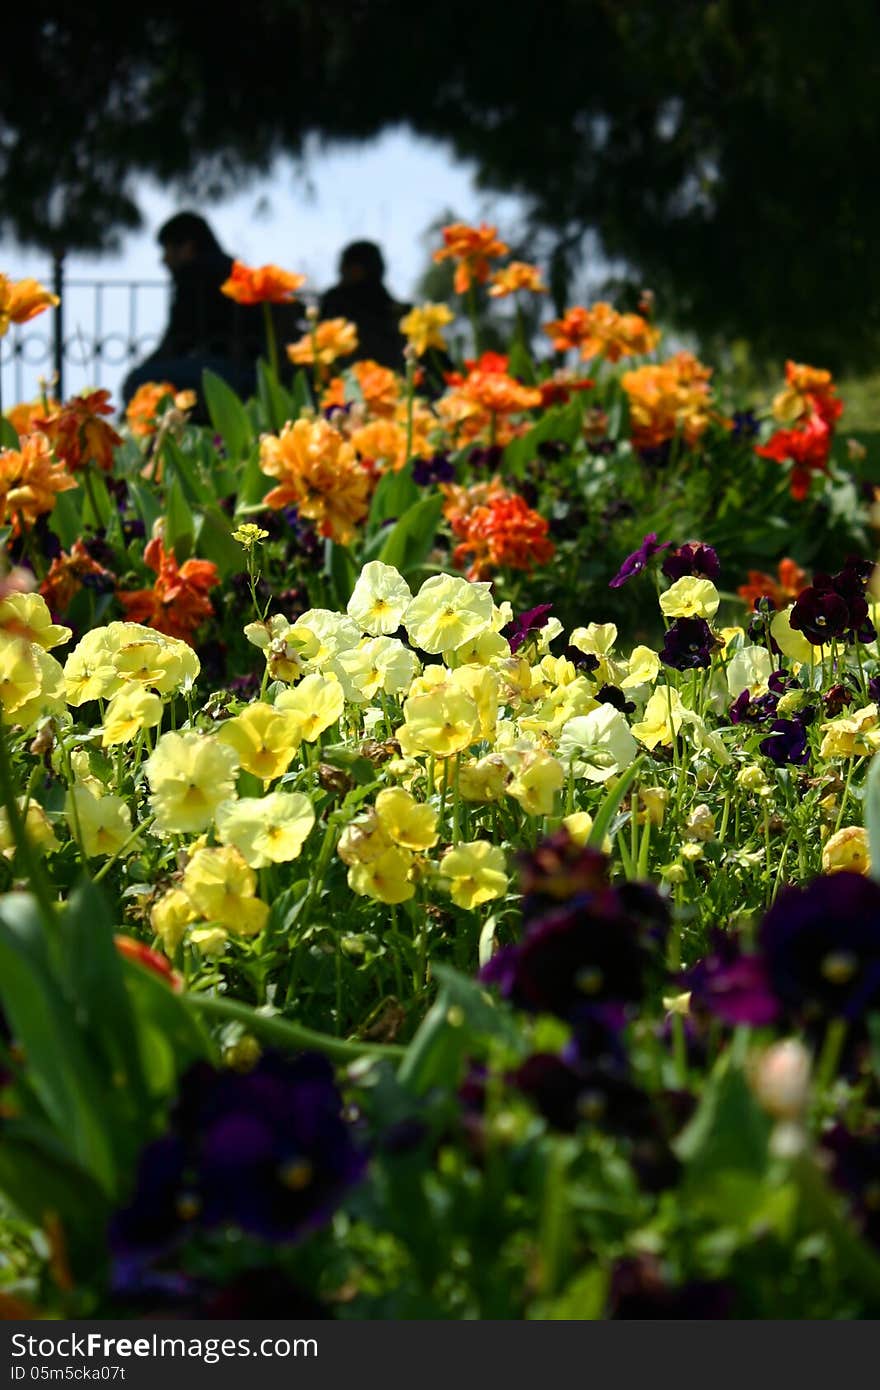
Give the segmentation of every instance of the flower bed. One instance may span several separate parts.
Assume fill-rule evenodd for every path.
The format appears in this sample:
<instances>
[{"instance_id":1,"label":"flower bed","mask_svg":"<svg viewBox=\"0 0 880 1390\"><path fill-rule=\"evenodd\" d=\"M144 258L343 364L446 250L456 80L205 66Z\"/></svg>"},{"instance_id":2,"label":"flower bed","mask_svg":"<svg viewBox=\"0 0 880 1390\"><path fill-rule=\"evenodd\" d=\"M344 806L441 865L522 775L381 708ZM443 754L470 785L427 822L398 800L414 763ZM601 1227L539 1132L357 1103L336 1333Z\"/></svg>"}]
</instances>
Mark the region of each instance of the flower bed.
<instances>
[{"instance_id":1,"label":"flower bed","mask_svg":"<svg viewBox=\"0 0 880 1390\"><path fill-rule=\"evenodd\" d=\"M0 888L0 1306L66 1315L308 1316L393 1318L864 1317L880 1309L876 1181L880 902L880 790L870 766L880 743L880 683L871 535L873 490L858 481L859 445L838 443L842 405L828 372L792 362L767 409L748 412L692 353L666 354L651 318L598 304L547 323L548 358L533 361L514 322L512 347L453 366L442 358L451 309L420 305L403 323L410 347L401 375L372 362L337 368L354 346L352 325L316 322L289 353L293 376L260 365L258 398L244 403L208 372L198 401L163 382L141 390L117 429L105 393L15 407L4 420L0 477L7 562L0 599ZM534 266L490 266L506 254L493 229L446 229L464 302L543 292ZM300 277L236 267L227 291L255 303L297 291ZM3 282L9 319L47 304Z\"/></svg>"}]
</instances>

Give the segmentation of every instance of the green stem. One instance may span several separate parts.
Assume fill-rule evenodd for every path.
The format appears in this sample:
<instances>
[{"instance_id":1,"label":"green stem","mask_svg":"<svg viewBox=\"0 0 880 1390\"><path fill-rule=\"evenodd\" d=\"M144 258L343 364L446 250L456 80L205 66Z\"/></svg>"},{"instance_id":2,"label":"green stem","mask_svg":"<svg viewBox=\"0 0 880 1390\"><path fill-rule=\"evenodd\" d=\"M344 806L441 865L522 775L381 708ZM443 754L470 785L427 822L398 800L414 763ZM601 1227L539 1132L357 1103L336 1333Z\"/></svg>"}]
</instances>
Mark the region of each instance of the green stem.
<instances>
[{"instance_id":1,"label":"green stem","mask_svg":"<svg viewBox=\"0 0 880 1390\"><path fill-rule=\"evenodd\" d=\"M406 1049L398 1045L369 1043L332 1037L275 1015L269 1016L254 1010L245 1004L212 995L187 993L182 996L182 1002L194 1011L217 1021L237 1021L243 1023L251 1033L281 1047L318 1050L339 1061L350 1061L360 1057L403 1058Z\"/></svg>"},{"instance_id":2,"label":"green stem","mask_svg":"<svg viewBox=\"0 0 880 1390\"><path fill-rule=\"evenodd\" d=\"M120 847L102 866L94 876L93 882L97 884L104 878L114 863L125 855L130 848L146 831L156 818L152 816L138 825L137 825Z\"/></svg>"},{"instance_id":3,"label":"green stem","mask_svg":"<svg viewBox=\"0 0 880 1390\"><path fill-rule=\"evenodd\" d=\"M277 343L274 321L272 317L271 306L268 302L264 301L262 306L268 359L271 370L277 381L279 369Z\"/></svg>"}]
</instances>

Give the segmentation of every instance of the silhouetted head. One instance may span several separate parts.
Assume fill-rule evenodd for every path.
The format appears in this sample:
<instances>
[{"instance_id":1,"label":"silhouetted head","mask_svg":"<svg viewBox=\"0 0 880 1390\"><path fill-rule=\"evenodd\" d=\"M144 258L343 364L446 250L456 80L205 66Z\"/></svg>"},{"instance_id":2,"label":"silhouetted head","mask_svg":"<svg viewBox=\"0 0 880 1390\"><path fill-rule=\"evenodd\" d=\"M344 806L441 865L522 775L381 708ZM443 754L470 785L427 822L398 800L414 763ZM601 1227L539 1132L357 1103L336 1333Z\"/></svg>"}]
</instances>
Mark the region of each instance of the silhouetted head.
<instances>
[{"instance_id":1,"label":"silhouetted head","mask_svg":"<svg viewBox=\"0 0 880 1390\"><path fill-rule=\"evenodd\" d=\"M179 267L203 256L222 255L222 250L206 219L195 213L186 211L177 214L164 223L157 233L157 240L163 249L163 262L172 273Z\"/></svg>"},{"instance_id":2,"label":"silhouetted head","mask_svg":"<svg viewBox=\"0 0 880 1390\"><path fill-rule=\"evenodd\" d=\"M367 283L381 285L385 271L385 263L380 249L376 244L369 241L357 241L346 246L341 253L339 264L339 272L342 283L349 285Z\"/></svg>"}]
</instances>

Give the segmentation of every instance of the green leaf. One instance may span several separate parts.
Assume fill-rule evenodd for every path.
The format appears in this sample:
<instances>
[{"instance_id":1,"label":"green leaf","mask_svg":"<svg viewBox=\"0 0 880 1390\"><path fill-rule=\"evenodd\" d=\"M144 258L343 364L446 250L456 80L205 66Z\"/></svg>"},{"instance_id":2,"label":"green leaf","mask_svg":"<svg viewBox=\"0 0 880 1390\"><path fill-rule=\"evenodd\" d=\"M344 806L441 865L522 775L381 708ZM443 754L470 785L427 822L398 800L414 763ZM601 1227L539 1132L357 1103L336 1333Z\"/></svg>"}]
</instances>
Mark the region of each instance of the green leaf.
<instances>
[{"instance_id":1,"label":"green leaf","mask_svg":"<svg viewBox=\"0 0 880 1390\"><path fill-rule=\"evenodd\" d=\"M174 550L177 560L181 563L192 554L195 536L195 522L191 508L184 495L179 479L175 476L167 489L165 519L165 543L167 548Z\"/></svg>"},{"instance_id":2,"label":"green leaf","mask_svg":"<svg viewBox=\"0 0 880 1390\"><path fill-rule=\"evenodd\" d=\"M696 1114L676 1141L675 1150L687 1169L686 1185L716 1182L720 1174L736 1171L762 1177L768 1166L768 1147L771 1124L769 1118L758 1106L741 1067L735 1063L729 1054L725 1054L717 1065L705 1091Z\"/></svg>"},{"instance_id":3,"label":"green leaf","mask_svg":"<svg viewBox=\"0 0 880 1390\"><path fill-rule=\"evenodd\" d=\"M340 608L345 608L351 595L358 577L358 571L347 548L328 539L327 544L327 567L331 576L336 594L337 602Z\"/></svg>"},{"instance_id":4,"label":"green leaf","mask_svg":"<svg viewBox=\"0 0 880 1390\"><path fill-rule=\"evenodd\" d=\"M215 504L205 508L196 518L196 538L200 555L212 561L216 564L222 578L245 569L244 553L239 543L232 538L232 529L228 518Z\"/></svg>"},{"instance_id":5,"label":"green leaf","mask_svg":"<svg viewBox=\"0 0 880 1390\"><path fill-rule=\"evenodd\" d=\"M276 433L282 430L286 422L295 418L296 413L293 399L280 384L277 378L265 362L259 361L257 367L258 400L271 430Z\"/></svg>"},{"instance_id":6,"label":"green leaf","mask_svg":"<svg viewBox=\"0 0 880 1390\"><path fill-rule=\"evenodd\" d=\"M312 408L314 403L312 390L308 375L305 370L301 369L295 372L290 399L291 403L290 419L296 420L304 411Z\"/></svg>"},{"instance_id":7,"label":"green leaf","mask_svg":"<svg viewBox=\"0 0 880 1390\"><path fill-rule=\"evenodd\" d=\"M236 504L236 515L245 515L250 512L264 509L260 504L276 482L260 469L260 448L258 443L252 450L243 471Z\"/></svg>"},{"instance_id":8,"label":"green leaf","mask_svg":"<svg viewBox=\"0 0 880 1390\"><path fill-rule=\"evenodd\" d=\"M216 374L206 370L202 378L202 389L211 422L215 430L223 439L228 456L235 462L247 456L254 443L254 435L250 420L242 402L228 384Z\"/></svg>"},{"instance_id":9,"label":"green leaf","mask_svg":"<svg viewBox=\"0 0 880 1390\"><path fill-rule=\"evenodd\" d=\"M589 848L601 849L604 840L609 831L618 809L641 769L643 758L639 756L630 766L614 783L607 793L594 821L587 843Z\"/></svg>"},{"instance_id":10,"label":"green leaf","mask_svg":"<svg viewBox=\"0 0 880 1390\"><path fill-rule=\"evenodd\" d=\"M83 530L82 510L84 497L81 487L56 495L56 503L49 520L49 528L59 539L63 548L69 551L76 540L81 537Z\"/></svg>"},{"instance_id":11,"label":"green leaf","mask_svg":"<svg viewBox=\"0 0 880 1390\"><path fill-rule=\"evenodd\" d=\"M106 1254L106 1229L110 1214L110 1203L90 1174L67 1154L50 1130L27 1119L4 1120L2 1142L0 1146L0 1191L35 1228L42 1228L50 1216L60 1219L67 1259L77 1280L93 1279Z\"/></svg>"},{"instance_id":12,"label":"green leaf","mask_svg":"<svg viewBox=\"0 0 880 1390\"><path fill-rule=\"evenodd\" d=\"M162 447L162 453L166 468L166 480L179 479L184 495L193 504L210 504L216 501L213 489L200 478L193 458L185 453L171 436L167 436Z\"/></svg>"},{"instance_id":13,"label":"green leaf","mask_svg":"<svg viewBox=\"0 0 880 1390\"><path fill-rule=\"evenodd\" d=\"M601 1320L604 1316L607 1301L609 1278L608 1271L596 1264L579 1271L558 1296L549 1300L543 1300L528 1312L529 1319L546 1320Z\"/></svg>"},{"instance_id":14,"label":"green leaf","mask_svg":"<svg viewBox=\"0 0 880 1390\"><path fill-rule=\"evenodd\" d=\"M510 348L508 367L509 374L527 385L533 385L538 381L534 363L530 354L520 339L518 337Z\"/></svg>"},{"instance_id":15,"label":"green leaf","mask_svg":"<svg viewBox=\"0 0 880 1390\"><path fill-rule=\"evenodd\" d=\"M864 817L868 835L871 866L870 872L875 881L880 881L880 754L875 754L871 762L867 775L864 802Z\"/></svg>"},{"instance_id":16,"label":"green leaf","mask_svg":"<svg viewBox=\"0 0 880 1390\"><path fill-rule=\"evenodd\" d=\"M47 1117L75 1161L87 1169L103 1189L112 1191L117 1180L113 1150L112 1122L108 1123L107 1087L83 1043L74 1008L65 997L53 974L47 942L33 899L25 894L8 894L0 903L0 994L13 1034L27 1056L27 1078Z\"/></svg>"},{"instance_id":17,"label":"green leaf","mask_svg":"<svg viewBox=\"0 0 880 1390\"><path fill-rule=\"evenodd\" d=\"M497 1039L518 1056L524 1055L526 1043L510 1012L490 999L478 983L446 966L434 965L431 972L441 984L438 996L409 1045L398 1072L399 1083L416 1095L423 1095L435 1087L450 1087L456 1084L465 1055L476 1050L475 1045L479 1039Z\"/></svg>"},{"instance_id":18,"label":"green leaf","mask_svg":"<svg viewBox=\"0 0 880 1390\"><path fill-rule=\"evenodd\" d=\"M431 973L447 994L451 1005L463 1012L468 1029L477 1036L499 1038L520 1054L525 1051L526 1045L521 1028L517 1024L510 1009L500 1002L477 981L449 966L437 963L432 966Z\"/></svg>"},{"instance_id":19,"label":"green leaf","mask_svg":"<svg viewBox=\"0 0 880 1390\"><path fill-rule=\"evenodd\" d=\"M5 415L0 415L0 447L16 450L18 450L20 446L19 436L11 422Z\"/></svg>"},{"instance_id":20,"label":"green leaf","mask_svg":"<svg viewBox=\"0 0 880 1390\"><path fill-rule=\"evenodd\" d=\"M154 489L146 483L130 480L127 485L129 494L133 501L145 529L145 533L148 538L153 534L153 525L162 514L162 505ZM59 500L70 494L62 494Z\"/></svg>"},{"instance_id":21,"label":"green leaf","mask_svg":"<svg viewBox=\"0 0 880 1390\"><path fill-rule=\"evenodd\" d=\"M438 996L409 1045L398 1072L398 1081L414 1095L423 1095L436 1086L450 1087L454 1085L460 1073L463 1058L469 1044L469 1035L464 1026L464 1017L452 1010L452 1002L444 988Z\"/></svg>"},{"instance_id":22,"label":"green leaf","mask_svg":"<svg viewBox=\"0 0 880 1390\"><path fill-rule=\"evenodd\" d=\"M580 401L576 399L565 406L551 408L534 427L507 445L504 452L504 465L520 478L526 475L528 464L535 459L539 445L548 440L557 440L571 446L579 438L582 426L582 407Z\"/></svg>"},{"instance_id":23,"label":"green leaf","mask_svg":"<svg viewBox=\"0 0 880 1390\"><path fill-rule=\"evenodd\" d=\"M413 480L411 466L408 462L405 467L397 471L385 472L381 478L372 499L368 522L368 530L373 531L389 518L399 518L415 503L419 501L421 495L418 487Z\"/></svg>"},{"instance_id":24,"label":"green leaf","mask_svg":"<svg viewBox=\"0 0 880 1390\"><path fill-rule=\"evenodd\" d=\"M67 954L65 981L77 1011L78 1027L88 1035L91 1055L103 1057L105 1075L109 1083L128 1093L136 1110L144 1110L149 1089L141 1065L136 1028L124 982L121 957L114 944L114 922L105 896L88 880L84 880L71 896L68 908L62 920L62 935Z\"/></svg>"},{"instance_id":25,"label":"green leaf","mask_svg":"<svg viewBox=\"0 0 880 1390\"><path fill-rule=\"evenodd\" d=\"M418 567L427 557L435 542L436 530L442 511L443 497L438 494L423 499L407 509L394 526L378 556L379 560L398 569L402 573Z\"/></svg>"}]
</instances>

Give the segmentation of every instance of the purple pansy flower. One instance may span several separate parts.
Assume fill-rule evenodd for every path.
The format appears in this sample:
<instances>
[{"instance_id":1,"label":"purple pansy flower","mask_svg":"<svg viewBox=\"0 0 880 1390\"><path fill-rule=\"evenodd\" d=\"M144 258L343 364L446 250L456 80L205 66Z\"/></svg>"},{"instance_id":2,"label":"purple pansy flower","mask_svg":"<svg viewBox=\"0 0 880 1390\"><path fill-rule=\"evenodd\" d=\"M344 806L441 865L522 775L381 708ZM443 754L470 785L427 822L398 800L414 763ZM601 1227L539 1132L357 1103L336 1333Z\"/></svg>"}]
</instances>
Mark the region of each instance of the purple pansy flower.
<instances>
[{"instance_id":1,"label":"purple pansy flower","mask_svg":"<svg viewBox=\"0 0 880 1390\"><path fill-rule=\"evenodd\" d=\"M508 640L512 654L517 651L527 639L544 628L552 611L553 605L548 603L539 605L515 617L503 630L503 634Z\"/></svg>"},{"instance_id":2,"label":"purple pansy flower","mask_svg":"<svg viewBox=\"0 0 880 1390\"><path fill-rule=\"evenodd\" d=\"M670 547L672 542L658 542L656 533L652 532L645 536L639 548L625 558L617 574L609 583L609 587L618 588L643 570L652 556L660 551Z\"/></svg>"}]
</instances>

